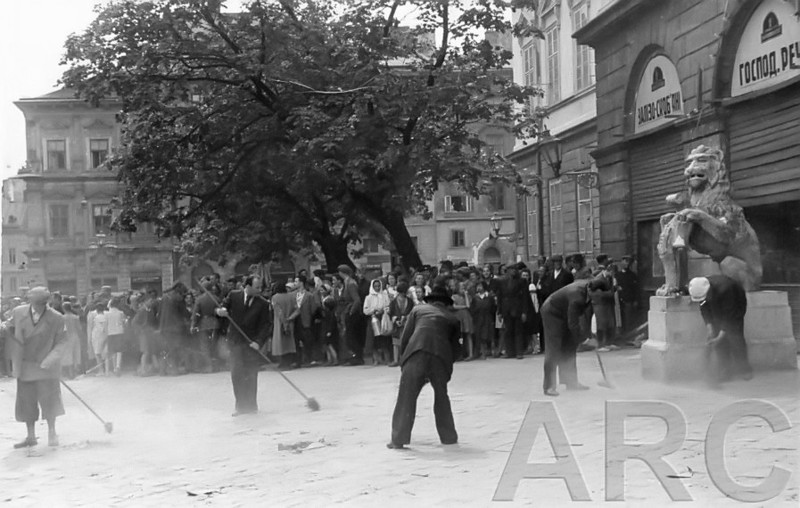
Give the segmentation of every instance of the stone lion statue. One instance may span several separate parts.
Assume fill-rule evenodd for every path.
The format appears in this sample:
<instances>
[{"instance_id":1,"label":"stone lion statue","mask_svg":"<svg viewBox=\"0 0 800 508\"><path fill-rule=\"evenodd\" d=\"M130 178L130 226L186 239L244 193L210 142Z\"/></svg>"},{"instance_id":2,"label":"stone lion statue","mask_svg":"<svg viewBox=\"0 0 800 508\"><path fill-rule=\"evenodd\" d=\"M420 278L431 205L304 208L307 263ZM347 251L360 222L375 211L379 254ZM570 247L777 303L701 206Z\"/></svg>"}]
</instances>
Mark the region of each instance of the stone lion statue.
<instances>
[{"instance_id":1,"label":"stone lion statue","mask_svg":"<svg viewBox=\"0 0 800 508\"><path fill-rule=\"evenodd\" d=\"M723 152L717 148L701 145L692 150L687 159L688 165L685 170L686 188L683 192L667 196L667 202L675 206L677 212L661 216L661 233L658 245L658 252L665 269L665 284L656 292L660 297L685 293L688 276L686 272L688 248L709 256L718 264L722 273L740 282L747 291L759 290L762 277L762 268L759 244L756 234L745 218L742 208L731 199L729 174L723 160Z\"/></svg>"}]
</instances>

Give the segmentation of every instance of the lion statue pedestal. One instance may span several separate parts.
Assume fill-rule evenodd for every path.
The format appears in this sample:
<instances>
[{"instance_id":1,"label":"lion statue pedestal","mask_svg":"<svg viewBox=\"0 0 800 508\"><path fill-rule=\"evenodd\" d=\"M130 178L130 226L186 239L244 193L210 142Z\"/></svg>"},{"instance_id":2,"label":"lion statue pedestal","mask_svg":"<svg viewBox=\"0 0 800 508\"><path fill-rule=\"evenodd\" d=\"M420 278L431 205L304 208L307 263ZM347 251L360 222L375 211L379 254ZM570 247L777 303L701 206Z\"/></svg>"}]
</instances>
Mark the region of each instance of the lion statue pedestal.
<instances>
[{"instance_id":1,"label":"lion statue pedestal","mask_svg":"<svg viewBox=\"0 0 800 508\"><path fill-rule=\"evenodd\" d=\"M685 290L690 276L704 276L721 273L739 281L747 292L748 306L745 318L745 336L750 364L755 369L797 368L797 344L793 335L790 309L786 292L760 291L762 268L759 243L755 232L745 218L742 208L735 203L730 194L730 182L720 149L700 145L689 154L685 172L686 184L684 192L667 196L667 202L676 207L676 212L664 215L661 219L662 231L659 239L658 250L665 272L665 285L651 298L648 317L649 339L642 347L642 372L644 377L666 381L696 379L702 377L705 367L704 358L706 330L698 305L691 302Z\"/></svg>"},{"instance_id":2,"label":"lion statue pedestal","mask_svg":"<svg viewBox=\"0 0 800 508\"><path fill-rule=\"evenodd\" d=\"M697 303L693 303L688 296L666 297L653 296L650 300L648 319L649 339L641 346L642 377L663 381L701 380L705 369L704 360L706 330ZM748 356L752 367L757 370L797 369L797 343L793 335L791 314L786 291L759 291L747 293L748 306L745 318L745 336L748 348Z\"/></svg>"}]
</instances>

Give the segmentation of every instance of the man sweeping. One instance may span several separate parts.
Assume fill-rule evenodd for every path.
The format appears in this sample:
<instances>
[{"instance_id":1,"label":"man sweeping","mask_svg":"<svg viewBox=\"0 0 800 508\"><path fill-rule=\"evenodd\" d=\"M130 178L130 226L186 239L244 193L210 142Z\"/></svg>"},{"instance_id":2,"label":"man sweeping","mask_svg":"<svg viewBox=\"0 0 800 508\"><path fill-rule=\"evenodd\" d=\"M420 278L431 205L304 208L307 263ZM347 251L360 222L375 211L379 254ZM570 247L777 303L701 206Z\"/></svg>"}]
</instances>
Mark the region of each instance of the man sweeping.
<instances>
[{"instance_id":1,"label":"man sweeping","mask_svg":"<svg viewBox=\"0 0 800 508\"><path fill-rule=\"evenodd\" d=\"M27 429L27 438L14 445L15 449L36 446L35 422L39 419L41 406L41 416L48 422L48 446L59 446L55 422L57 417L65 414L60 388L61 357L69 345L66 334L64 317L47 305L51 293L44 287L35 287L28 292L29 303L16 307L13 311L12 322L14 329L9 352L12 365L12 374L17 380L17 388L15 410L16 421L25 422Z\"/></svg>"},{"instance_id":2,"label":"man sweeping","mask_svg":"<svg viewBox=\"0 0 800 508\"><path fill-rule=\"evenodd\" d=\"M744 335L744 318L747 308L747 299L745 291L741 284L732 278L722 275L713 275L706 277L696 277L691 280L688 287L691 300L700 304L700 310L707 329L706 364L708 381L713 385L738 377L747 380L753 378L752 369L749 363L746 343Z\"/></svg>"},{"instance_id":3,"label":"man sweeping","mask_svg":"<svg viewBox=\"0 0 800 508\"><path fill-rule=\"evenodd\" d=\"M417 399L423 386L429 381L434 391L434 413L437 430L442 444L455 444L458 440L449 398L447 392L447 385L452 375L454 359L459 348L460 322L451 309L453 302L444 287L437 286L424 299L424 304L414 307L409 314L401 338L400 352L402 370L397 400L393 415L391 440L386 446L391 449L401 449L409 442L415 418Z\"/></svg>"}]
</instances>

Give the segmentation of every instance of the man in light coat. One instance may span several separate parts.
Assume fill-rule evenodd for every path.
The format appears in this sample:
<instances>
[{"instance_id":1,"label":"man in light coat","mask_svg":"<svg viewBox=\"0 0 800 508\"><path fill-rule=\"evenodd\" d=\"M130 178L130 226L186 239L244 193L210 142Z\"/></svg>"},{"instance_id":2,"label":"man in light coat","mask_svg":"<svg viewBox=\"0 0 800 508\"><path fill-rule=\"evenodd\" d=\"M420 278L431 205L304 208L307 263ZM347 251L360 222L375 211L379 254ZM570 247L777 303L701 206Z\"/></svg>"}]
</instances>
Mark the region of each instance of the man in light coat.
<instances>
[{"instance_id":1,"label":"man in light coat","mask_svg":"<svg viewBox=\"0 0 800 508\"><path fill-rule=\"evenodd\" d=\"M36 446L35 422L39 419L41 406L41 415L48 423L48 446L59 446L55 423L57 417L65 414L60 388L61 358L69 345L66 334L64 317L47 305L51 293L45 287L34 287L28 295L30 303L16 307L13 311L12 324L14 331L9 350L12 367L12 374L17 380L17 388L15 410L16 421L25 422L27 429L27 438L13 446L17 448Z\"/></svg>"}]
</instances>

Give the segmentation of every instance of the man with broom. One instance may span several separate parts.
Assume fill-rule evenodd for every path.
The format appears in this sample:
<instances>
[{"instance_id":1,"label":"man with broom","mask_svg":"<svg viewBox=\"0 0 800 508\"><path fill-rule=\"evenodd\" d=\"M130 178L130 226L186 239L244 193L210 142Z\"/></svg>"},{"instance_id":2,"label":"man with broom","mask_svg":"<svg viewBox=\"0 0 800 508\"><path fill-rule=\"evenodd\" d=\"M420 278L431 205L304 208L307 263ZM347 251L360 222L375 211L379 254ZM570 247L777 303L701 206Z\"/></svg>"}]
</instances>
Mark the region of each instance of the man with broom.
<instances>
[{"instance_id":1,"label":"man with broom","mask_svg":"<svg viewBox=\"0 0 800 508\"><path fill-rule=\"evenodd\" d=\"M15 444L14 448L34 447L38 443L35 431L35 422L39 419L41 406L41 416L48 422L48 446L59 446L55 423L57 417L65 414L60 387L61 357L69 345L66 335L64 317L47 305L51 293L44 287L35 287L28 292L29 303L15 308L12 315L13 335L9 343L13 377L17 378L17 388L15 410L16 421L25 422L27 429L27 437L22 441Z\"/></svg>"},{"instance_id":2,"label":"man with broom","mask_svg":"<svg viewBox=\"0 0 800 508\"><path fill-rule=\"evenodd\" d=\"M452 310L453 301L443 286L436 286L429 295L424 297L425 304L414 307L409 314L401 338L400 353L402 370L397 400L393 415L391 440L386 446L391 449L401 449L410 442L410 437L415 418L417 398L425 383L430 382L434 392L434 413L437 431L443 445L456 444L458 440L449 398L447 392L447 384L452 376L454 357L459 350L460 322Z\"/></svg>"},{"instance_id":3,"label":"man with broom","mask_svg":"<svg viewBox=\"0 0 800 508\"><path fill-rule=\"evenodd\" d=\"M228 337L230 353L231 377L235 399L235 411L232 416L236 416L258 412L257 397L257 378L262 358L259 352L271 330L269 326L269 309L265 300L259 297L262 287L262 279L256 275L250 275L245 280L243 289L231 291L216 312L218 316L228 318L237 325L229 328Z\"/></svg>"}]
</instances>

